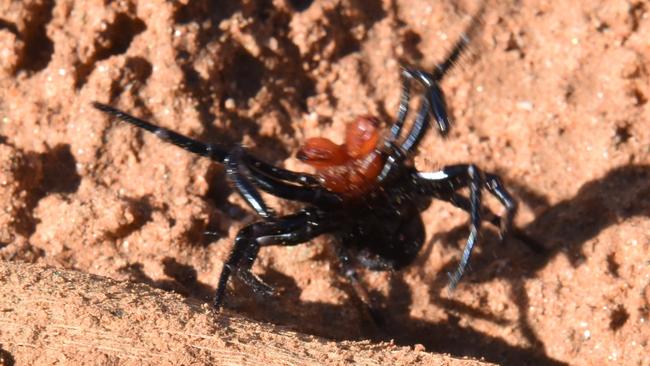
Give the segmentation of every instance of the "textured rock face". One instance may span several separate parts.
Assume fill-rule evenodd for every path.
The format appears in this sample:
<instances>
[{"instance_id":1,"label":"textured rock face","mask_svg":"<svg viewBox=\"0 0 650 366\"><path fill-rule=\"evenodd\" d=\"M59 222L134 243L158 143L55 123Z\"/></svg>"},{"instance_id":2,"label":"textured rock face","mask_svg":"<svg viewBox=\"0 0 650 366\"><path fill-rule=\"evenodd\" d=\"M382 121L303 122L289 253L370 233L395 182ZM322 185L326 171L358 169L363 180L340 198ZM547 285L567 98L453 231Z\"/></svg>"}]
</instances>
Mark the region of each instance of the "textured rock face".
<instances>
[{"instance_id":1,"label":"textured rock face","mask_svg":"<svg viewBox=\"0 0 650 366\"><path fill-rule=\"evenodd\" d=\"M6 260L36 262L124 280L142 282L198 300L209 299L237 230L255 219L225 182L223 169L125 125L110 121L89 106L92 100L106 102L198 139L230 145L240 143L268 161L296 170L310 170L295 159L296 150L310 137L323 136L341 144L346 122L365 114L379 115L386 127L395 117L400 91L400 65L409 64L432 69L461 33L477 6L474 2L393 0L247 1L32 1L0 1L0 256ZM650 289L650 110L650 17L646 3L634 1L579 1L560 5L533 0L515 3L488 2L481 27L467 54L442 84L454 123L449 138L427 135L414 164L423 171L458 162L473 162L485 170L499 172L522 205L516 224L549 248L547 255L536 255L514 239L502 245L487 227L469 273L456 292L447 293L445 273L456 265L466 231L466 214L437 201L424 214L428 242L414 266L398 273L363 273L363 280L387 316L387 330L380 331L363 315L348 284L337 274L332 247L326 238L293 248L263 248L254 270L282 294L270 300L255 298L244 286L234 286L226 307L250 318L283 325L300 332L338 339L393 339L399 345L423 344L426 350L478 357L501 364L648 364ZM284 214L298 206L269 197L269 204Z\"/></svg>"}]
</instances>

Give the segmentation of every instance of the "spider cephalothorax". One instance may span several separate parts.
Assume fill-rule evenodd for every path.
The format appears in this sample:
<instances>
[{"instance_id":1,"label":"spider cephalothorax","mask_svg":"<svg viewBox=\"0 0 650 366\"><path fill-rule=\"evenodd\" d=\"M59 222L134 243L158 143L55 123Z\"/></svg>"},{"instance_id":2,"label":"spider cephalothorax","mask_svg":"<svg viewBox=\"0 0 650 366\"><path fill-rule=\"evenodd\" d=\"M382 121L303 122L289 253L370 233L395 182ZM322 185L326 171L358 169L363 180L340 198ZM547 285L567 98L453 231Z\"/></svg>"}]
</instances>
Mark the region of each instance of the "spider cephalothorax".
<instances>
[{"instance_id":1,"label":"spider cephalothorax","mask_svg":"<svg viewBox=\"0 0 650 366\"><path fill-rule=\"evenodd\" d=\"M316 169L315 175L291 171L271 165L255 157L239 146L228 148L221 145L206 144L157 126L107 105L95 102L94 107L117 118L153 133L164 140L225 165L227 177L237 191L260 217L260 221L244 227L238 233L230 255L223 267L217 286L214 302L215 309L223 304L227 284L233 274L258 293L272 293L272 289L250 271L262 245L295 245L306 242L322 234L332 234L336 240L338 255L344 272L362 298L368 298L356 277L355 267L361 265L374 270L388 270L399 269L413 262L424 241L425 233L420 213L433 198L444 200L470 213L470 233L456 271L450 275L450 286L455 286L467 267L483 219L499 227L502 235L507 232L516 210L516 205L496 175L482 172L472 164L452 165L435 172L419 172L409 161L430 126L432 117L442 135L446 135L450 127L443 95L438 83L461 54L470 36L464 34L446 59L431 73L409 68L403 69L403 90L397 117L390 130L382 134L379 119L369 116L361 116L347 126L344 143L340 146L325 138L310 138L297 154L298 158ZM285 199L302 202L306 205L294 214L278 217L263 201L260 190ZM409 108L410 90L413 81L421 86L422 95L416 115L408 133L402 134ZM481 206L482 190L486 190L498 199L505 208L505 215L500 218ZM464 187L469 188L469 197L461 196L457 191Z\"/></svg>"}]
</instances>

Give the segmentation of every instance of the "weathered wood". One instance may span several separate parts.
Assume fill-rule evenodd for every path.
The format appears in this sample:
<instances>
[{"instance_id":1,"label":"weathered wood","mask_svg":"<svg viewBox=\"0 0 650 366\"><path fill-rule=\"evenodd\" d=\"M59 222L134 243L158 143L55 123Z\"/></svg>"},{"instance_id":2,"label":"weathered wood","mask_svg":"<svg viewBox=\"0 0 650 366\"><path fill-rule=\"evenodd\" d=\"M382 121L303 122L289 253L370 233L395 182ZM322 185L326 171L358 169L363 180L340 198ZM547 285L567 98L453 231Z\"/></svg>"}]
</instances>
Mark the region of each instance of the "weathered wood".
<instances>
[{"instance_id":1,"label":"weathered wood","mask_svg":"<svg viewBox=\"0 0 650 366\"><path fill-rule=\"evenodd\" d=\"M84 273L27 264L0 261L0 365L88 364L105 365L181 365L335 365L346 364L369 365L427 364L436 365L486 365L477 361L456 359L449 356L432 354L386 343L374 344L367 342L337 342L284 330L280 327L254 322L226 312L215 315L207 304L195 303L178 295L162 291L143 284L117 281Z\"/></svg>"}]
</instances>

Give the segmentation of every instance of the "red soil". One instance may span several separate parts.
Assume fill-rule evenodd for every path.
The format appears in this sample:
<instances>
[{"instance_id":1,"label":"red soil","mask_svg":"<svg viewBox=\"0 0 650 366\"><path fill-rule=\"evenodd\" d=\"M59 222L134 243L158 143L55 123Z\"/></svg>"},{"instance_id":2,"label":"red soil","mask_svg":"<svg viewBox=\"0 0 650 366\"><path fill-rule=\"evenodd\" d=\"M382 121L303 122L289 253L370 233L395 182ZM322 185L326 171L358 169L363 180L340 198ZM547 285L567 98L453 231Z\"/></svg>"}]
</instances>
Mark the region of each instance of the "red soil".
<instances>
[{"instance_id":1,"label":"red soil","mask_svg":"<svg viewBox=\"0 0 650 366\"><path fill-rule=\"evenodd\" d=\"M229 144L241 143L265 160L296 170L308 170L294 155L308 137L323 136L341 143L346 122L361 114L379 115L387 124L395 116L400 92L400 64L407 63L431 69L453 44L478 6L473 2L392 0L243 1L217 5L210 1L71 1L33 0L0 2L0 207L0 255L7 260L46 264L122 280L141 282L197 300L209 300L237 230L256 219L226 184L223 168L107 118L90 107L91 100L106 102L198 139ZM246 317L337 340L392 339L399 345L422 345L428 351L475 357L502 364L649 365L650 239L650 9L644 1L579 1L558 3L530 0L515 2L488 1L480 31L467 54L442 84L454 124L447 140L429 132L414 163L424 172L447 164L470 162L501 175L522 205L515 223L549 249L540 256L515 239L499 245L495 231L486 225L468 275L454 293L447 292L445 273L456 266L467 229L467 215L447 203L436 202L423 214L428 242L414 265L400 273L363 273L363 279L387 317L387 332L378 331L360 310L349 285L337 273L332 246L326 238L291 248L263 248L253 270L282 293L273 299L257 299L243 285L232 288L226 307ZM281 213L290 213L300 206L269 197L269 203ZM20 346L2 344L4 350L18 354Z\"/></svg>"}]
</instances>

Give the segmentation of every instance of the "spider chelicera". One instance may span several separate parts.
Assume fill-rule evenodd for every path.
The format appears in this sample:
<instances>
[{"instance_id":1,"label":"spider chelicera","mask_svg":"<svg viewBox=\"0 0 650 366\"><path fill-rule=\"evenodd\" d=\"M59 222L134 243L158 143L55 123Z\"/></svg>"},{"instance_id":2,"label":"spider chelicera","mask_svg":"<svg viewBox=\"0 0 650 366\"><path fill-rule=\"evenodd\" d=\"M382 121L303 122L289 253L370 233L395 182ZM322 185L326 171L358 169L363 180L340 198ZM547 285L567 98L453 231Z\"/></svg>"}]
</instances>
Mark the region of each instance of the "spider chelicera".
<instances>
[{"instance_id":1,"label":"spider chelicera","mask_svg":"<svg viewBox=\"0 0 650 366\"><path fill-rule=\"evenodd\" d=\"M465 32L446 58L432 73L410 68L403 68L403 88L397 118L388 132L382 135L379 120L371 116L361 116L347 126L344 145L338 145L325 138L310 138L298 153L299 159L315 168L316 174L295 172L271 165L252 155L239 145L231 148L203 143L140 119L108 105L94 102L93 106L103 112L154 134L163 140L225 165L227 177L237 191L262 220L242 228L236 236L234 246L221 272L213 304L216 309L222 307L229 278L234 274L256 293L273 294L273 289L250 271L261 246L276 245L291 246L307 242L323 234L332 234L337 242L336 250L344 274L351 282L358 296L368 305L368 295L359 282L355 268L360 264L372 270L398 270L413 262L425 241L425 228L420 214L434 197L448 202L470 213L470 232L456 270L449 274L451 288L455 287L467 268L483 219L499 227L502 239L508 231L516 211L516 203L496 175L482 172L473 164L452 165L435 172L420 172L413 166L411 158L434 119L440 133L446 136L450 127L443 93L439 85L441 79L457 60L469 41L469 32ZM264 201L259 190L284 199L305 203L305 207L293 214L278 217ZM423 92L416 116L409 131L403 136L403 129L409 109L410 90L412 82L419 83ZM496 197L505 208L505 214L500 218L482 206L482 189ZM457 192L463 187L470 189L468 198Z\"/></svg>"}]
</instances>

